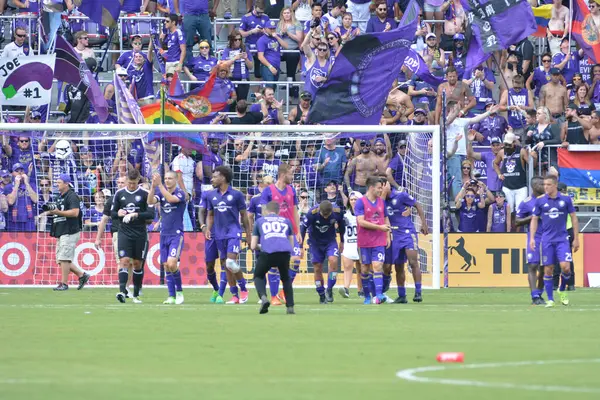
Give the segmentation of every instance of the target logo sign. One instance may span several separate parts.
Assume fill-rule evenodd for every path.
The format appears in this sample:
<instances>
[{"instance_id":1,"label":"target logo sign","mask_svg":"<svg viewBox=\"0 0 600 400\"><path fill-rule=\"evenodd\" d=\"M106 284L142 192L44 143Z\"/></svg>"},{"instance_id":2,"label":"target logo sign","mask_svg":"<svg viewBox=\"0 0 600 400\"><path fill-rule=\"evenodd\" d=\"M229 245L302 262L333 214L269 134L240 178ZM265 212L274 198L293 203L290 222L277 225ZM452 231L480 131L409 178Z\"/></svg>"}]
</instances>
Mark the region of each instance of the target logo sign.
<instances>
[{"instance_id":1,"label":"target logo sign","mask_svg":"<svg viewBox=\"0 0 600 400\"><path fill-rule=\"evenodd\" d=\"M92 242L86 242L78 245L75 250L73 264L93 276L99 273L104 268L106 261L105 252L101 249L97 250Z\"/></svg>"},{"instance_id":2,"label":"target logo sign","mask_svg":"<svg viewBox=\"0 0 600 400\"><path fill-rule=\"evenodd\" d=\"M12 277L20 276L26 272L31 264L31 256L28 248L21 244L16 242L9 242L0 247L0 271L6 275Z\"/></svg>"},{"instance_id":3,"label":"target logo sign","mask_svg":"<svg viewBox=\"0 0 600 400\"><path fill-rule=\"evenodd\" d=\"M160 276L160 243L157 243L150 248L147 255L146 262L147 260L147 265L150 271L156 276Z\"/></svg>"}]
</instances>

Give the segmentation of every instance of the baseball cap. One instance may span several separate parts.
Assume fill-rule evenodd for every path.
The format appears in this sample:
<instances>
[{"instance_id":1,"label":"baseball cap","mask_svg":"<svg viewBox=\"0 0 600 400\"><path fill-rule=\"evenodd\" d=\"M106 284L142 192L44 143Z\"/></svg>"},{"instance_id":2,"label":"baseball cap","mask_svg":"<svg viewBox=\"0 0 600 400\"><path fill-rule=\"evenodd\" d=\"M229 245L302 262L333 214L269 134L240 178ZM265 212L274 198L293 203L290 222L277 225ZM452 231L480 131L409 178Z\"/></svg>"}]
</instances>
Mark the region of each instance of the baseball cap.
<instances>
[{"instance_id":1,"label":"baseball cap","mask_svg":"<svg viewBox=\"0 0 600 400\"><path fill-rule=\"evenodd\" d=\"M112 194L110 190L106 188L101 191L104 193L105 197L109 197L113 195Z\"/></svg>"},{"instance_id":2,"label":"baseball cap","mask_svg":"<svg viewBox=\"0 0 600 400\"><path fill-rule=\"evenodd\" d=\"M491 99L486 102L486 107L492 105L492 106L497 104L496 103L493 99Z\"/></svg>"},{"instance_id":3,"label":"baseball cap","mask_svg":"<svg viewBox=\"0 0 600 400\"><path fill-rule=\"evenodd\" d=\"M362 198L363 196L360 192L356 191L352 191L349 195L349 197L353 196L357 198Z\"/></svg>"},{"instance_id":4,"label":"baseball cap","mask_svg":"<svg viewBox=\"0 0 600 400\"><path fill-rule=\"evenodd\" d=\"M69 184L73 181L72 180L69 174L60 174L59 178L58 179L63 181L64 183Z\"/></svg>"},{"instance_id":5,"label":"baseball cap","mask_svg":"<svg viewBox=\"0 0 600 400\"><path fill-rule=\"evenodd\" d=\"M269 20L269 22L267 24L266 28L270 29L274 29L276 28L276 24L274 20Z\"/></svg>"},{"instance_id":6,"label":"baseball cap","mask_svg":"<svg viewBox=\"0 0 600 400\"><path fill-rule=\"evenodd\" d=\"M349 148L348 149L352 148L352 144L349 142L348 141L345 145L345 148Z\"/></svg>"},{"instance_id":7,"label":"baseball cap","mask_svg":"<svg viewBox=\"0 0 600 400\"><path fill-rule=\"evenodd\" d=\"M493 144L497 144L502 143L502 140L498 137L493 137L490 139L490 143Z\"/></svg>"},{"instance_id":8,"label":"baseball cap","mask_svg":"<svg viewBox=\"0 0 600 400\"><path fill-rule=\"evenodd\" d=\"M416 108L418 109L415 109L414 114L421 113L421 114L426 116L427 114L427 113L424 109L420 108Z\"/></svg>"},{"instance_id":9,"label":"baseball cap","mask_svg":"<svg viewBox=\"0 0 600 400\"><path fill-rule=\"evenodd\" d=\"M499 197L506 198L506 194L501 190L496 192L496 197Z\"/></svg>"},{"instance_id":10,"label":"baseball cap","mask_svg":"<svg viewBox=\"0 0 600 400\"><path fill-rule=\"evenodd\" d=\"M90 150L88 146L84 145L80 147L79 150L80 153L86 153L90 152Z\"/></svg>"},{"instance_id":11,"label":"baseball cap","mask_svg":"<svg viewBox=\"0 0 600 400\"><path fill-rule=\"evenodd\" d=\"M575 110L579 109L578 108L578 107L574 102L570 102L567 107L568 108Z\"/></svg>"},{"instance_id":12,"label":"baseball cap","mask_svg":"<svg viewBox=\"0 0 600 400\"><path fill-rule=\"evenodd\" d=\"M31 114L31 118L34 119L40 119L42 118L42 114L38 111L32 111Z\"/></svg>"},{"instance_id":13,"label":"baseball cap","mask_svg":"<svg viewBox=\"0 0 600 400\"><path fill-rule=\"evenodd\" d=\"M549 72L553 75L557 75L561 74L561 72L558 68L554 67L555 68L551 68Z\"/></svg>"},{"instance_id":14,"label":"baseball cap","mask_svg":"<svg viewBox=\"0 0 600 400\"><path fill-rule=\"evenodd\" d=\"M453 40L463 40L464 42L465 38L464 35L461 33L457 33L453 36Z\"/></svg>"},{"instance_id":15,"label":"baseball cap","mask_svg":"<svg viewBox=\"0 0 600 400\"><path fill-rule=\"evenodd\" d=\"M437 37L434 33L428 33L426 36L426 40L427 40L432 37L434 38L438 38Z\"/></svg>"},{"instance_id":16,"label":"baseball cap","mask_svg":"<svg viewBox=\"0 0 600 400\"><path fill-rule=\"evenodd\" d=\"M517 139L516 135L514 133L510 132L509 132L505 135L503 143L504 142L506 144L513 144Z\"/></svg>"},{"instance_id":17,"label":"baseball cap","mask_svg":"<svg viewBox=\"0 0 600 400\"><path fill-rule=\"evenodd\" d=\"M331 180L327 183L327 187L328 186L332 184L336 185L337 187L338 183L336 180Z\"/></svg>"},{"instance_id":18,"label":"baseball cap","mask_svg":"<svg viewBox=\"0 0 600 400\"><path fill-rule=\"evenodd\" d=\"M377 142L384 143L385 143L385 140L383 138L379 137L375 139L374 143L379 143Z\"/></svg>"},{"instance_id":19,"label":"baseball cap","mask_svg":"<svg viewBox=\"0 0 600 400\"><path fill-rule=\"evenodd\" d=\"M407 145L407 141L405 140L400 140L398 143L398 147L406 147Z\"/></svg>"},{"instance_id":20,"label":"baseball cap","mask_svg":"<svg viewBox=\"0 0 600 400\"><path fill-rule=\"evenodd\" d=\"M308 91L303 91L300 95L300 97L302 100L306 100L311 101L312 99L312 95Z\"/></svg>"},{"instance_id":21,"label":"baseball cap","mask_svg":"<svg viewBox=\"0 0 600 400\"><path fill-rule=\"evenodd\" d=\"M1 170L0 173L0 177L2 177L3 178L11 175L9 171L7 170Z\"/></svg>"},{"instance_id":22,"label":"baseball cap","mask_svg":"<svg viewBox=\"0 0 600 400\"><path fill-rule=\"evenodd\" d=\"M20 163L15 163L13 166L12 171L14 172L19 169L24 169L24 166Z\"/></svg>"},{"instance_id":23,"label":"baseball cap","mask_svg":"<svg viewBox=\"0 0 600 400\"><path fill-rule=\"evenodd\" d=\"M122 67L119 67L116 72L118 74L116 75L122 76L126 76L128 75L126 69Z\"/></svg>"}]
</instances>

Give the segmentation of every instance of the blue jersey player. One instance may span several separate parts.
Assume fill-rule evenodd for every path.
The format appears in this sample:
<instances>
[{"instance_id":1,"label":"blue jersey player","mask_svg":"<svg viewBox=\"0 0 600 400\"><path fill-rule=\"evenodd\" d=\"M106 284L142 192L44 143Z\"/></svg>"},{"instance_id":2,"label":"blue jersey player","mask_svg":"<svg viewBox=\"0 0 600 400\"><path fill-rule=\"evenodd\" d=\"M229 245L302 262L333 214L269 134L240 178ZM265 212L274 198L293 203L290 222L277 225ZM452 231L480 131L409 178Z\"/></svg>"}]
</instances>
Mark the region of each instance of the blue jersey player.
<instances>
[{"instance_id":1,"label":"blue jersey player","mask_svg":"<svg viewBox=\"0 0 600 400\"><path fill-rule=\"evenodd\" d=\"M248 293L245 280L238 264L238 256L240 252L242 233L240 222L241 219L247 238L250 238L249 226L244 195L230 186L233 174L230 168L225 166L219 166L213 172L211 181L212 185L216 190L211 191L207 199L208 220L205 234L207 239L212 239L211 228L215 227L214 236L222 265L226 265L226 271L230 285L235 276L241 291L239 298L235 292L232 299L228 304L246 303L248 299Z\"/></svg>"},{"instance_id":2,"label":"blue jersey player","mask_svg":"<svg viewBox=\"0 0 600 400\"><path fill-rule=\"evenodd\" d=\"M546 304L542 297L544 285L543 280L543 275L540 268L540 258L542 227L542 222L538 218L538 228L534 238L535 242L535 251L529 247L530 239L530 229L527 230L527 240L526 244L527 252L528 280L531 292L532 304L537 305ZM533 217L533 211L537 198L544 194L544 181L542 177L537 176L530 179L530 185L532 189L532 195L528 197L522 202L517 207L515 224L518 226L529 225Z\"/></svg>"},{"instance_id":3,"label":"blue jersey player","mask_svg":"<svg viewBox=\"0 0 600 400\"><path fill-rule=\"evenodd\" d=\"M532 250L536 249L535 235L538 229L538 220L542 221L541 255L544 268L544 286L548 299L545 307L554 307L553 292L553 271L555 262L559 261L562 272L558 291L562 305L569 305L566 289L566 285L571 275L570 266L572 259L571 247L567 230L567 218L570 214L573 227L573 239L572 248L575 253L579 248L579 242L578 238L579 228L578 221L571 198L558 192L558 182L556 177L548 174L544 179L544 186L545 194L536 199L531 225L531 234L529 246Z\"/></svg>"},{"instance_id":4,"label":"blue jersey player","mask_svg":"<svg viewBox=\"0 0 600 400\"><path fill-rule=\"evenodd\" d=\"M184 301L181 273L178 266L179 261L184 242L184 233L183 223L184 213L186 209L185 194L181 189L177 187L177 176L175 172L170 171L165 173L164 184L161 182L160 175L154 173L148 199L148 205L160 204L161 227L160 232L160 262L165 265L166 273L166 279L169 296L162 304L182 304Z\"/></svg>"},{"instance_id":5,"label":"blue jersey player","mask_svg":"<svg viewBox=\"0 0 600 400\"><path fill-rule=\"evenodd\" d=\"M407 259L410 265L415 285L415 293L413 299L414 302L422 302L422 276L419 264L418 249L418 234L412 219L412 208L415 208L420 219L421 225L420 230L422 234L426 235L429 233L422 207L418 204L414 198L407 193L393 189L389 183L385 183L382 196L385 200L386 208L392 231L392 243L386 250L386 264L395 265L398 297L393 303L407 303L405 283L406 279L404 265Z\"/></svg>"},{"instance_id":6,"label":"blue jersey player","mask_svg":"<svg viewBox=\"0 0 600 400\"><path fill-rule=\"evenodd\" d=\"M317 206L312 208L306 215L301 224L301 229L302 247L307 231L309 235L308 242L314 269L314 279L317 293L319 294L321 304L325 304L333 302L333 288L336 282L337 277L339 254L341 253L336 240L336 231L340 236L340 244L343 252L343 237L345 229L343 216L339 207L334 207L330 201L324 200ZM325 290L323 279L323 262L327 256L328 262L328 267L329 271L327 285L327 290Z\"/></svg>"}]
</instances>

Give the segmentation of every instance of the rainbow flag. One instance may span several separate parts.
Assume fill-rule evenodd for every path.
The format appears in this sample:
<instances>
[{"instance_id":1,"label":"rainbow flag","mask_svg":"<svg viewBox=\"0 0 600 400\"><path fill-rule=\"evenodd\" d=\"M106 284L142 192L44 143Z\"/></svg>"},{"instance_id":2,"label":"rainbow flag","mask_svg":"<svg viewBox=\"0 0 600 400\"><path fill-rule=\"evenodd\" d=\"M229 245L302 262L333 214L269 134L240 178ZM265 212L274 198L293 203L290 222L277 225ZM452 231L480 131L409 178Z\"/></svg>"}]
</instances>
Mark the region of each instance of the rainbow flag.
<instances>
[{"instance_id":1,"label":"rainbow flag","mask_svg":"<svg viewBox=\"0 0 600 400\"><path fill-rule=\"evenodd\" d=\"M581 0L573 0L572 3L573 7L572 14L572 35L579 46L594 64L600 62L600 35L585 1Z\"/></svg>"},{"instance_id":2,"label":"rainbow flag","mask_svg":"<svg viewBox=\"0 0 600 400\"><path fill-rule=\"evenodd\" d=\"M569 193L576 204L589 204L600 205L600 152L570 152L566 149L561 149L558 149L558 163L560 170L560 181L567 185Z\"/></svg>"},{"instance_id":3,"label":"rainbow flag","mask_svg":"<svg viewBox=\"0 0 600 400\"><path fill-rule=\"evenodd\" d=\"M546 37L546 32L548 25L550 19L551 19L553 4L547 4L537 7L532 7L533 13L536 21L537 27L537 31L531 36L540 37Z\"/></svg>"}]
</instances>

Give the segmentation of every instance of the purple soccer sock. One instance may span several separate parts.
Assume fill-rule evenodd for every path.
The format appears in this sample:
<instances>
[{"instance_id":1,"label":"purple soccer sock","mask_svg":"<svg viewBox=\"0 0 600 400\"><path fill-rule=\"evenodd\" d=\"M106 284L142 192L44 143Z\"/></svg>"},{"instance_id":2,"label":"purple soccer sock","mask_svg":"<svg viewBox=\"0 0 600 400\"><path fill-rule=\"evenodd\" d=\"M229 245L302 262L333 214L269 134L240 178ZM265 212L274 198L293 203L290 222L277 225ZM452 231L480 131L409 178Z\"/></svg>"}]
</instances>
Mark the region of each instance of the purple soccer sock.
<instances>
[{"instance_id":1,"label":"purple soccer sock","mask_svg":"<svg viewBox=\"0 0 600 400\"><path fill-rule=\"evenodd\" d=\"M268 278L269 286L271 297L273 297L277 296L279 289L280 275L277 268L272 268L268 273Z\"/></svg>"},{"instance_id":2,"label":"purple soccer sock","mask_svg":"<svg viewBox=\"0 0 600 400\"><path fill-rule=\"evenodd\" d=\"M219 289L219 285L216 278L216 272L213 271L212 273L208 273L207 276L207 278L209 282L213 288L214 291L218 291Z\"/></svg>"},{"instance_id":3,"label":"purple soccer sock","mask_svg":"<svg viewBox=\"0 0 600 400\"><path fill-rule=\"evenodd\" d=\"M371 296L370 294L369 275L370 274L362 274L361 272L361 278L363 289L364 294L365 298L367 298Z\"/></svg>"},{"instance_id":4,"label":"purple soccer sock","mask_svg":"<svg viewBox=\"0 0 600 400\"><path fill-rule=\"evenodd\" d=\"M173 273L175 284L176 291L178 291L178 292L182 291L182 279L180 270L178 269L177 271Z\"/></svg>"},{"instance_id":5,"label":"purple soccer sock","mask_svg":"<svg viewBox=\"0 0 600 400\"><path fill-rule=\"evenodd\" d=\"M328 274L327 289L327 290L331 291L335 285L337 280L337 272L331 272Z\"/></svg>"},{"instance_id":6,"label":"purple soccer sock","mask_svg":"<svg viewBox=\"0 0 600 400\"><path fill-rule=\"evenodd\" d=\"M239 297L238 288L237 286L232 286L234 287L230 287L230 291L232 295L232 296L237 297Z\"/></svg>"},{"instance_id":7,"label":"purple soccer sock","mask_svg":"<svg viewBox=\"0 0 600 400\"><path fill-rule=\"evenodd\" d=\"M376 289L374 281L373 273L370 273L369 276L369 290L371 294L371 296L375 296L376 294Z\"/></svg>"},{"instance_id":8,"label":"purple soccer sock","mask_svg":"<svg viewBox=\"0 0 600 400\"><path fill-rule=\"evenodd\" d=\"M384 274L383 277L383 283L384 291L386 287L387 288L389 289L390 284L391 280L391 275L388 275Z\"/></svg>"},{"instance_id":9,"label":"purple soccer sock","mask_svg":"<svg viewBox=\"0 0 600 400\"><path fill-rule=\"evenodd\" d=\"M323 285L323 282L319 280L315 281L316 290L319 295L324 295L325 291L325 289Z\"/></svg>"},{"instance_id":10,"label":"purple soccer sock","mask_svg":"<svg viewBox=\"0 0 600 400\"><path fill-rule=\"evenodd\" d=\"M569 279L570 279L571 275L569 272L569 274L565 274L563 271L561 274L561 278L559 288L560 291L564 291L565 290Z\"/></svg>"},{"instance_id":11,"label":"purple soccer sock","mask_svg":"<svg viewBox=\"0 0 600 400\"><path fill-rule=\"evenodd\" d=\"M547 297L549 301L553 301L553 277L551 276L544 275L544 286Z\"/></svg>"},{"instance_id":12,"label":"purple soccer sock","mask_svg":"<svg viewBox=\"0 0 600 400\"><path fill-rule=\"evenodd\" d=\"M239 285L241 291L245 292L246 290L247 292L246 283L246 279L242 277L241 279L237 280L237 284Z\"/></svg>"},{"instance_id":13,"label":"purple soccer sock","mask_svg":"<svg viewBox=\"0 0 600 400\"><path fill-rule=\"evenodd\" d=\"M290 266L289 272L289 276L291 280L291 283L293 283L297 274L299 271L299 267L300 261L294 261L292 266Z\"/></svg>"},{"instance_id":14,"label":"purple soccer sock","mask_svg":"<svg viewBox=\"0 0 600 400\"><path fill-rule=\"evenodd\" d=\"M406 295L406 288L403 286L398 286L397 288L397 292L399 297L405 297Z\"/></svg>"},{"instance_id":15,"label":"purple soccer sock","mask_svg":"<svg viewBox=\"0 0 600 400\"><path fill-rule=\"evenodd\" d=\"M168 271L166 271L166 280L169 296L170 297L175 297L176 293L175 286L175 282L174 277L172 272Z\"/></svg>"},{"instance_id":16,"label":"purple soccer sock","mask_svg":"<svg viewBox=\"0 0 600 400\"><path fill-rule=\"evenodd\" d=\"M220 274L220 279L218 293L221 298L224 294L227 286L227 280L226 273L223 269Z\"/></svg>"},{"instance_id":17,"label":"purple soccer sock","mask_svg":"<svg viewBox=\"0 0 600 400\"><path fill-rule=\"evenodd\" d=\"M373 279L375 288L375 292L376 296L381 296L383 293L383 273L381 272L375 272L373 276Z\"/></svg>"},{"instance_id":18,"label":"purple soccer sock","mask_svg":"<svg viewBox=\"0 0 600 400\"><path fill-rule=\"evenodd\" d=\"M419 281L419 283L415 283L415 292L417 293L421 293L422 289L422 285Z\"/></svg>"}]
</instances>

